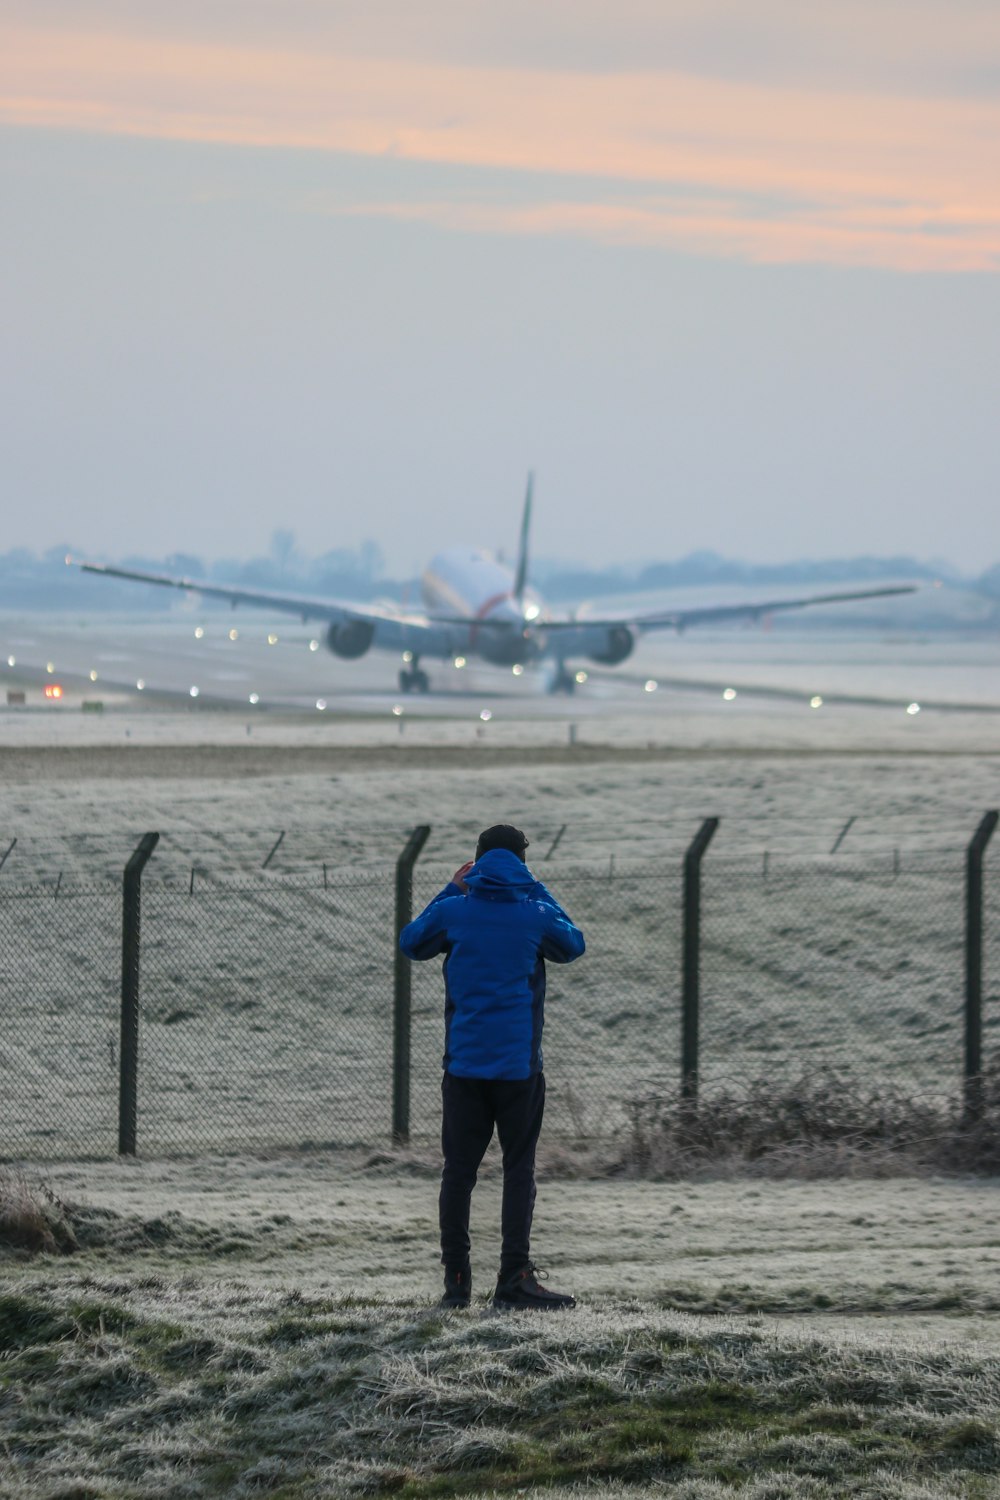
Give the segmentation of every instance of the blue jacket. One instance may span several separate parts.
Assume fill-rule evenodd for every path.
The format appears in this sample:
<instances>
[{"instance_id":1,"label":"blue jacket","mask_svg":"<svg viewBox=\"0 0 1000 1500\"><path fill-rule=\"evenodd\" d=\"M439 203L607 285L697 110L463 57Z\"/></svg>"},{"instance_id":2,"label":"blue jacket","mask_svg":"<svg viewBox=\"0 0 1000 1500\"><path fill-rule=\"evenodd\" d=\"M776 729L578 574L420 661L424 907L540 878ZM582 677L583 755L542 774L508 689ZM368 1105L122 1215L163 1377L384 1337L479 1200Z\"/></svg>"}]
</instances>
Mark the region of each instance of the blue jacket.
<instances>
[{"instance_id":1,"label":"blue jacket","mask_svg":"<svg viewBox=\"0 0 1000 1500\"><path fill-rule=\"evenodd\" d=\"M585 951L584 937L516 853L496 848L484 854L465 877L467 895L452 881L400 935L400 949L411 959L426 960L444 953L446 1047L443 1063L449 1073L459 1077L520 1080L536 1075L542 1068L541 1040L545 989L545 959L568 964Z\"/></svg>"}]
</instances>

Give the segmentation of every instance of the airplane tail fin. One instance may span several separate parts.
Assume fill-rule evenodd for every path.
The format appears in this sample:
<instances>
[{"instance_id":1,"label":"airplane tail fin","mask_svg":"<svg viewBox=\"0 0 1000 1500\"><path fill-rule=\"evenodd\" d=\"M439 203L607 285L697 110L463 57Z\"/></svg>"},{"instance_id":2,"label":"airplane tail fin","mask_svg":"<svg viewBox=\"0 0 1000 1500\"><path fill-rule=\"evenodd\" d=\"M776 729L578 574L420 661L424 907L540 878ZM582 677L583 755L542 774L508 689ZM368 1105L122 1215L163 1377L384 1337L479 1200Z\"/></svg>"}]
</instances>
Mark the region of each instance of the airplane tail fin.
<instances>
[{"instance_id":1,"label":"airplane tail fin","mask_svg":"<svg viewBox=\"0 0 1000 1500\"><path fill-rule=\"evenodd\" d=\"M519 541L517 563L513 593L514 598L519 604L522 599L527 580L528 562L528 546L533 496L534 473L529 471Z\"/></svg>"}]
</instances>

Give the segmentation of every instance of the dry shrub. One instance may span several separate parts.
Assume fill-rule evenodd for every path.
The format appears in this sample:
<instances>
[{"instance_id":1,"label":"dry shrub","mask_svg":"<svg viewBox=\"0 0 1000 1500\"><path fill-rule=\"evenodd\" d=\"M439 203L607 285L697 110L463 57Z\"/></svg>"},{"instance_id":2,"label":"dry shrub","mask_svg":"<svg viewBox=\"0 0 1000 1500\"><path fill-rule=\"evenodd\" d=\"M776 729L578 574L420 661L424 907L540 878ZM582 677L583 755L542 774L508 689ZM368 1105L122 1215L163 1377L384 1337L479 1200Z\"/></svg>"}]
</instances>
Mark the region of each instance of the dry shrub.
<instances>
[{"instance_id":1,"label":"dry shrub","mask_svg":"<svg viewBox=\"0 0 1000 1500\"><path fill-rule=\"evenodd\" d=\"M0 1253L5 1249L36 1254L66 1254L78 1249L78 1244L67 1206L43 1182L31 1180L20 1171L0 1171Z\"/></svg>"},{"instance_id":2,"label":"dry shrub","mask_svg":"<svg viewBox=\"0 0 1000 1500\"><path fill-rule=\"evenodd\" d=\"M684 1177L704 1170L787 1176L885 1175L922 1170L994 1173L1000 1170L1000 1064L994 1063L982 1078L978 1107L972 1116L959 1101L910 1093L898 1085L863 1083L844 1070L823 1067L788 1080L761 1078L703 1089L696 1104L675 1092L649 1094L629 1102L629 1139L615 1166L620 1171L659 1177Z\"/></svg>"}]
</instances>

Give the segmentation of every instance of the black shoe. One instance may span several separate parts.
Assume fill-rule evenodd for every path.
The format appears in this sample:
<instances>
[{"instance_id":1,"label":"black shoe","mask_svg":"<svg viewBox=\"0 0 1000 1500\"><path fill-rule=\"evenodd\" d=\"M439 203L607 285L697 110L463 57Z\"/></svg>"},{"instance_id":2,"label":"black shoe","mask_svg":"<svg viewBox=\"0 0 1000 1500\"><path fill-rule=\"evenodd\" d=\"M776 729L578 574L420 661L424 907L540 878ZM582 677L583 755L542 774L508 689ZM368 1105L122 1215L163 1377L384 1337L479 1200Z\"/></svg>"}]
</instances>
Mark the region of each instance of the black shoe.
<instances>
[{"instance_id":1,"label":"black shoe","mask_svg":"<svg viewBox=\"0 0 1000 1500\"><path fill-rule=\"evenodd\" d=\"M468 1308L470 1302L471 1292L471 1271L468 1265L460 1268L445 1268L445 1291L439 1305L442 1309Z\"/></svg>"},{"instance_id":2,"label":"black shoe","mask_svg":"<svg viewBox=\"0 0 1000 1500\"><path fill-rule=\"evenodd\" d=\"M576 1300L572 1295L556 1292L542 1285L539 1279L539 1274L531 1262L514 1272L503 1274L499 1277L493 1299L493 1307L503 1310L525 1310L554 1311L570 1309L576 1306Z\"/></svg>"}]
</instances>

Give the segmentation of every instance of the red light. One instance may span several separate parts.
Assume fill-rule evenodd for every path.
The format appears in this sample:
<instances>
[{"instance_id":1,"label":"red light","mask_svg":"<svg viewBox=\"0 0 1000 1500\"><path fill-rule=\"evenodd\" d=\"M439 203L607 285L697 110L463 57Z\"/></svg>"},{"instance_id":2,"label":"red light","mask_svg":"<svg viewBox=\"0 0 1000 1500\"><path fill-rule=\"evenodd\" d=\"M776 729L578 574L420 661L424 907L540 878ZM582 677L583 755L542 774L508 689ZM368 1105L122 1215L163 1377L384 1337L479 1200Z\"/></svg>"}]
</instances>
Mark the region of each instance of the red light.
<instances>
[{"instance_id":1,"label":"red light","mask_svg":"<svg viewBox=\"0 0 1000 1500\"><path fill-rule=\"evenodd\" d=\"M54 700L60 700L63 696L63 688L57 683L47 684L44 688L44 694L47 699Z\"/></svg>"}]
</instances>

